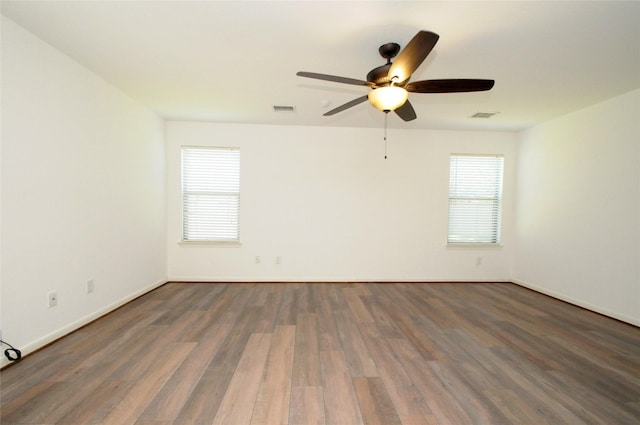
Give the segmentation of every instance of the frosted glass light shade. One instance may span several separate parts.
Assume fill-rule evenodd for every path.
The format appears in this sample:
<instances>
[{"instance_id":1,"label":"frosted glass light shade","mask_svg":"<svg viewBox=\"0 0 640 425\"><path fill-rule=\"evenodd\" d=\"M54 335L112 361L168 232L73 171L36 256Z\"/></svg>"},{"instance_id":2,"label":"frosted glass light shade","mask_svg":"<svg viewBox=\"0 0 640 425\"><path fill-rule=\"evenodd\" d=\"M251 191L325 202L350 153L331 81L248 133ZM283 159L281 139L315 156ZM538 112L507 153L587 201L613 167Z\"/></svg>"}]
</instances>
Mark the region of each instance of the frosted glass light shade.
<instances>
[{"instance_id":1,"label":"frosted glass light shade","mask_svg":"<svg viewBox=\"0 0 640 425\"><path fill-rule=\"evenodd\" d=\"M382 87L374 89L368 94L368 99L373 106L378 109L385 112L392 111L403 105L408 100L408 93L404 88L395 86L391 86L387 87Z\"/></svg>"}]
</instances>

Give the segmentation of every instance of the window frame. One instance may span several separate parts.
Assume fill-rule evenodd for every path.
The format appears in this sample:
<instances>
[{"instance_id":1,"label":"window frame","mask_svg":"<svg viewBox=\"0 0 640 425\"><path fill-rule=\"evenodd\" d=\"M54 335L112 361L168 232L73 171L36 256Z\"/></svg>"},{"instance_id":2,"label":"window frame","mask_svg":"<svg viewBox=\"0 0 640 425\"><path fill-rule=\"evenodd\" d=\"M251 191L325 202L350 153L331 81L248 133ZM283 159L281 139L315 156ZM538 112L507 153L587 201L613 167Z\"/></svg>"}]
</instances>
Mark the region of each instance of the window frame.
<instances>
[{"instance_id":1,"label":"window frame","mask_svg":"<svg viewBox=\"0 0 640 425\"><path fill-rule=\"evenodd\" d=\"M449 184L447 224L447 246L454 247L501 247L502 210L504 182L504 154L450 153L449 158ZM492 189L495 196L468 195L469 190L473 192L474 188L467 186L460 187L457 179L454 187L453 174L454 158L464 158L487 159L494 158L499 161L499 166L489 175L496 179L495 185L485 185L475 189L481 191ZM484 216L491 225L485 225L485 231L475 233L470 236L466 235L466 230L459 234L452 234L452 225L465 226L473 227L472 220L467 222L463 219L452 217L452 204L464 207L459 201L468 201L471 205L489 210ZM452 195L452 192L459 193L467 189L467 195ZM487 201L492 203L486 205Z\"/></svg>"},{"instance_id":2,"label":"window frame","mask_svg":"<svg viewBox=\"0 0 640 425\"><path fill-rule=\"evenodd\" d=\"M180 181L181 201L181 243L190 244L208 244L232 246L240 246L241 187L240 189L241 175L241 160L239 147L203 146L181 146L180 151L181 183ZM202 151L233 152L236 156L237 166L233 167L232 173L234 178L230 186L234 186L238 190L229 190L233 187L224 188L228 190L188 190L186 187L190 182L186 182L185 163L185 151ZM189 218L187 199L194 196L209 197L230 197L235 198L235 214L229 216L231 224L230 229L235 235L231 237L221 235L218 237L207 237L207 235L197 236L197 230L193 236L188 230L189 224L188 220ZM207 174L205 178L229 177L229 174L226 175L215 170L211 173Z\"/></svg>"}]
</instances>

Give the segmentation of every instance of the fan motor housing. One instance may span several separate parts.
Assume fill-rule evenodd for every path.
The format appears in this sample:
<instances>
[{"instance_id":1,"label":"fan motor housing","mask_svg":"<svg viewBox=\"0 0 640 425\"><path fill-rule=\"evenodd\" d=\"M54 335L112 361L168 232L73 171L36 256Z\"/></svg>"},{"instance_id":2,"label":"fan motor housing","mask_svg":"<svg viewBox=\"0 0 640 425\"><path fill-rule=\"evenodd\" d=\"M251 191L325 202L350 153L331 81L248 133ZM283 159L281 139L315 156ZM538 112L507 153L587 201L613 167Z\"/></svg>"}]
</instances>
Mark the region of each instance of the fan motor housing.
<instances>
[{"instance_id":1,"label":"fan motor housing","mask_svg":"<svg viewBox=\"0 0 640 425\"><path fill-rule=\"evenodd\" d=\"M384 65L377 67L373 69L368 73L366 78L368 82L374 83L377 86L382 86L387 85L390 81L388 77L389 70L392 65L389 63Z\"/></svg>"},{"instance_id":2,"label":"fan motor housing","mask_svg":"<svg viewBox=\"0 0 640 425\"><path fill-rule=\"evenodd\" d=\"M381 56L387 60L386 64L375 68L367 74L367 81L373 83L377 86L384 86L389 85L390 81L388 75L391 64L391 59L395 57L400 51L400 45L397 43L392 42L381 45L378 50Z\"/></svg>"}]
</instances>

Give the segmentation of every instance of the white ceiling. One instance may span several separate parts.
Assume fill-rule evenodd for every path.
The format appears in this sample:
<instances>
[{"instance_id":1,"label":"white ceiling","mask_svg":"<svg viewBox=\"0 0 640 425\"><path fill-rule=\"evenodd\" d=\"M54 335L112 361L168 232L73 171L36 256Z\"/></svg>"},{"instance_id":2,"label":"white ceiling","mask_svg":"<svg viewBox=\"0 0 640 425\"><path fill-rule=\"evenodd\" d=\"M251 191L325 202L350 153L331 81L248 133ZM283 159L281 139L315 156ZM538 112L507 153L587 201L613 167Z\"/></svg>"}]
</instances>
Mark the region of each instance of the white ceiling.
<instances>
[{"instance_id":1,"label":"white ceiling","mask_svg":"<svg viewBox=\"0 0 640 425\"><path fill-rule=\"evenodd\" d=\"M207 121L330 126L382 127L385 116L366 102L329 118L321 115L328 110L367 93L367 88L296 77L296 71L308 71L364 79L369 70L384 63L377 50L382 43L396 42L403 46L421 29L438 33L441 39L411 80L447 78L495 78L496 84L490 92L446 94L410 94L418 119L407 123L390 113L388 126L398 128L520 130L640 87L640 2L602 1L426 1L422 2L342 1L1 1L2 13L166 118ZM293 105L296 112L273 113L273 105ZM499 112L490 119L468 118L476 112Z\"/></svg>"}]
</instances>

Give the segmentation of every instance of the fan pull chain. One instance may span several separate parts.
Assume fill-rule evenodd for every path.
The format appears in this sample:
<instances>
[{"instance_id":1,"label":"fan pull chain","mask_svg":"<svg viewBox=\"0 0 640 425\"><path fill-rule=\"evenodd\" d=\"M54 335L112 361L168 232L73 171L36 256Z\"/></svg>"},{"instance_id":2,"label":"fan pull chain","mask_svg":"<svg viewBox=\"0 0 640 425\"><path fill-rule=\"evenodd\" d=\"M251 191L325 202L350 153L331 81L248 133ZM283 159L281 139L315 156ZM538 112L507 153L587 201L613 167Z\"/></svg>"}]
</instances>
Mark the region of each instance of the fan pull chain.
<instances>
[{"instance_id":1,"label":"fan pull chain","mask_svg":"<svg viewBox=\"0 0 640 425\"><path fill-rule=\"evenodd\" d=\"M384 158L387 159L387 122L388 112L385 112L385 116L384 131L385 152L385 154Z\"/></svg>"}]
</instances>

